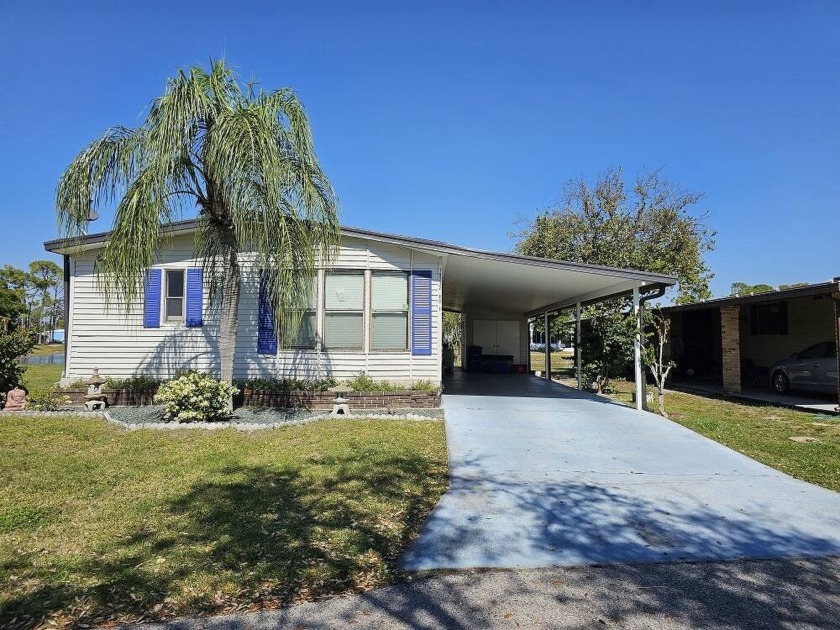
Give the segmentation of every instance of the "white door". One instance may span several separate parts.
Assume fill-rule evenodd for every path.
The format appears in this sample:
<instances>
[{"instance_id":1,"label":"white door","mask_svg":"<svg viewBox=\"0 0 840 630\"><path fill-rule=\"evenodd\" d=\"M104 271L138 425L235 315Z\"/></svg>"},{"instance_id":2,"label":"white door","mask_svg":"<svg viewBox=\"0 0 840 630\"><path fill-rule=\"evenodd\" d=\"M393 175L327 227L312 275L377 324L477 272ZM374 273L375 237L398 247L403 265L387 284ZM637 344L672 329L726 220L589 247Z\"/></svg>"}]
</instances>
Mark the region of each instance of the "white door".
<instances>
[{"instance_id":1,"label":"white door","mask_svg":"<svg viewBox=\"0 0 840 630\"><path fill-rule=\"evenodd\" d=\"M473 345L482 346L482 353L486 355L498 354L496 346L497 345L496 336L496 322L491 320L475 320L473 326Z\"/></svg>"},{"instance_id":2,"label":"white door","mask_svg":"<svg viewBox=\"0 0 840 630\"><path fill-rule=\"evenodd\" d=\"M497 343L496 354L507 355L512 355L514 364L520 363L520 324L516 321L497 321L496 342Z\"/></svg>"}]
</instances>

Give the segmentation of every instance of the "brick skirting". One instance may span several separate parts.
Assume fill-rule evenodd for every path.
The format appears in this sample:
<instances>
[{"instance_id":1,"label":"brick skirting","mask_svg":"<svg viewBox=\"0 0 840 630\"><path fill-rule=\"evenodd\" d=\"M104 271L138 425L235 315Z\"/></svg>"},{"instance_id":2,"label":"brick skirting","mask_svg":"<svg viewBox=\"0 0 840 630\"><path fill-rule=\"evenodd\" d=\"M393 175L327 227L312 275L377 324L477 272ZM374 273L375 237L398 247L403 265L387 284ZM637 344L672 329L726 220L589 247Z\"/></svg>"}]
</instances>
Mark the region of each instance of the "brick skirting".
<instances>
[{"instance_id":1,"label":"brick skirting","mask_svg":"<svg viewBox=\"0 0 840 630\"><path fill-rule=\"evenodd\" d=\"M440 393L435 391L411 391L349 392L341 394L347 399L351 411L355 409L385 409L436 408L440 406ZM245 389L242 405L246 406L284 408L303 408L317 410L330 410L337 393L332 391L320 392L291 392L287 393L250 391Z\"/></svg>"},{"instance_id":2,"label":"brick skirting","mask_svg":"<svg viewBox=\"0 0 840 630\"><path fill-rule=\"evenodd\" d=\"M342 393L348 400L351 411L355 409L389 409L436 408L440 406L440 393L435 391L407 390L409 391L353 392ZM334 391L318 392L265 392L245 390L244 394L239 395L235 402L243 406L282 408L302 408L316 410L331 410L336 395ZM130 390L105 390L108 405L123 406L144 406L153 404L153 393L137 392ZM85 397L87 390L80 389L63 391L73 403L82 404L86 401Z\"/></svg>"}]
</instances>

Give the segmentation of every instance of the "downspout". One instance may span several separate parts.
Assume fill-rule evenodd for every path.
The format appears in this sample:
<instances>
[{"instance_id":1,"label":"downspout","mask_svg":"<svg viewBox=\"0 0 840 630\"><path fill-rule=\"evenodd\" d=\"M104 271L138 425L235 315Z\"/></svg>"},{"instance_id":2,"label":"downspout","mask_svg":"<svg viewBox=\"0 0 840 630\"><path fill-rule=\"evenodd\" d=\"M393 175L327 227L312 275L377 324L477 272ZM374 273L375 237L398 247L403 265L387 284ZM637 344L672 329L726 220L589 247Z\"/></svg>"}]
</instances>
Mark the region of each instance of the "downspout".
<instances>
[{"instance_id":1,"label":"downspout","mask_svg":"<svg viewBox=\"0 0 840 630\"><path fill-rule=\"evenodd\" d=\"M641 296L639 302L639 320L637 324L639 327L640 333L642 332L642 321L644 305L646 302L663 297L666 291L666 288L660 286L657 290L650 294ZM647 379L646 370L643 364L641 374L642 392L646 393L642 397L642 408L647 411L649 411L647 403ZM644 335L640 334L640 345L644 346Z\"/></svg>"}]
</instances>

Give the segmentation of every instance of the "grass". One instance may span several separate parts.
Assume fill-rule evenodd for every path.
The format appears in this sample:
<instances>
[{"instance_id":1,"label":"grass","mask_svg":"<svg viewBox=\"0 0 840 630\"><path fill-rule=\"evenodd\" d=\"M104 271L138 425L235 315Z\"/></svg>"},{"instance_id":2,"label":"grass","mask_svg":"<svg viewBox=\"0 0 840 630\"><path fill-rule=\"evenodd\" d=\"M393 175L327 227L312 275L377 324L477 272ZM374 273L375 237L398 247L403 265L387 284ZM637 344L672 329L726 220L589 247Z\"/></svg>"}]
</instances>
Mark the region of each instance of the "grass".
<instances>
[{"instance_id":1,"label":"grass","mask_svg":"<svg viewBox=\"0 0 840 630\"><path fill-rule=\"evenodd\" d=\"M678 392L666 393L665 404L670 419L771 467L803 480L840 492L840 419L826 419L811 413L769 405L742 403ZM615 393L610 396L626 404L631 404L632 383L614 381ZM791 437L812 438L816 441L801 442L794 441Z\"/></svg>"},{"instance_id":2,"label":"grass","mask_svg":"<svg viewBox=\"0 0 840 630\"><path fill-rule=\"evenodd\" d=\"M43 344L35 345L31 351L30 351L28 356L39 356L56 354L60 354L64 352L64 343L52 343L50 344Z\"/></svg>"},{"instance_id":3,"label":"grass","mask_svg":"<svg viewBox=\"0 0 840 630\"><path fill-rule=\"evenodd\" d=\"M398 576L397 558L448 485L444 425L438 422L339 420L248 434L233 431L125 432L97 419L0 418L0 627L74 626L274 607L348 591L360 591L388 584Z\"/></svg>"},{"instance_id":4,"label":"grass","mask_svg":"<svg viewBox=\"0 0 840 630\"><path fill-rule=\"evenodd\" d=\"M562 376L563 375L573 375L574 370L573 357L573 352L569 350L550 353L552 375ZM532 351L530 354L531 365L530 369L533 371L545 371L545 353Z\"/></svg>"},{"instance_id":5,"label":"grass","mask_svg":"<svg viewBox=\"0 0 840 630\"><path fill-rule=\"evenodd\" d=\"M53 388L54 384L60 380L63 368L62 364L44 364L42 365L32 365L27 367L23 377L23 383L29 391L45 391Z\"/></svg>"}]
</instances>

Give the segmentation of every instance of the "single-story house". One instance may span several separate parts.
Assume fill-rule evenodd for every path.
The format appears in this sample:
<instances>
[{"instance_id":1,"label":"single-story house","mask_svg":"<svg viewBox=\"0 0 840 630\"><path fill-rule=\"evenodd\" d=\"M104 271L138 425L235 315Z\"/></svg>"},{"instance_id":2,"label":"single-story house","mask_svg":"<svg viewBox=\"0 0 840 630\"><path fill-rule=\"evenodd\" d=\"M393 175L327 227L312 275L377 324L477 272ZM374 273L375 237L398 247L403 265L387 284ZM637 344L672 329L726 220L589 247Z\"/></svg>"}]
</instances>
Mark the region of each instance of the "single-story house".
<instances>
[{"instance_id":1,"label":"single-story house","mask_svg":"<svg viewBox=\"0 0 840 630\"><path fill-rule=\"evenodd\" d=\"M664 275L477 250L439 242L345 227L341 231L341 245L330 268L320 268L312 302L294 347L278 347L266 302L260 299L259 271L244 261L234 371L236 378L279 377L348 379L363 371L374 378L409 383L420 380L442 381L442 311L462 312L464 352L470 346L481 346L485 355L506 357L513 365L530 362L528 320L562 309L620 295L640 295L672 285L675 279ZM87 377L95 366L106 376L125 377L142 373L165 379L184 367L219 372L218 315L208 302L207 288L192 244L196 222L190 219L168 225L169 240L147 277L144 296L128 309L107 308L94 276L95 258L109 237L108 233L92 234L71 243L59 239L45 243L46 250L64 255L67 340L64 378L69 381Z\"/></svg>"},{"instance_id":2,"label":"single-story house","mask_svg":"<svg viewBox=\"0 0 840 630\"><path fill-rule=\"evenodd\" d=\"M667 307L662 309L671 319L671 350L677 364L677 375L719 384L725 393L741 394L743 380L769 383L769 369L775 363L818 343L838 340L840 277L828 282L747 295L735 296ZM834 365L834 374L840 373L840 365Z\"/></svg>"}]
</instances>

